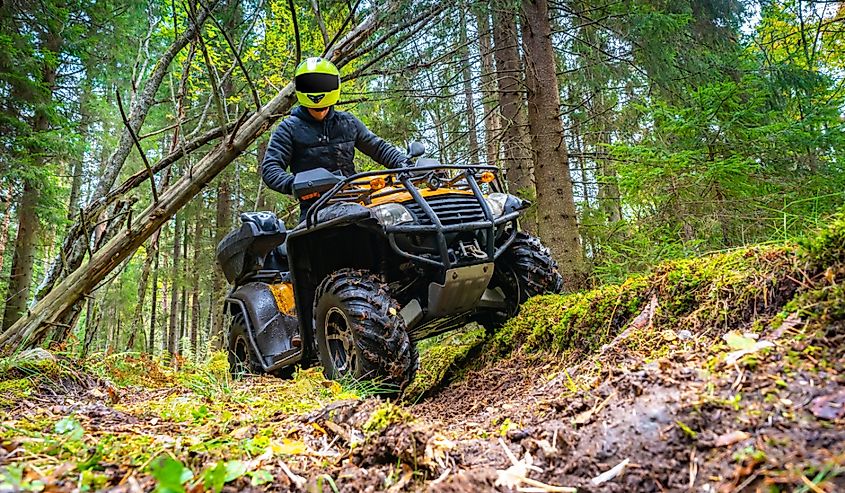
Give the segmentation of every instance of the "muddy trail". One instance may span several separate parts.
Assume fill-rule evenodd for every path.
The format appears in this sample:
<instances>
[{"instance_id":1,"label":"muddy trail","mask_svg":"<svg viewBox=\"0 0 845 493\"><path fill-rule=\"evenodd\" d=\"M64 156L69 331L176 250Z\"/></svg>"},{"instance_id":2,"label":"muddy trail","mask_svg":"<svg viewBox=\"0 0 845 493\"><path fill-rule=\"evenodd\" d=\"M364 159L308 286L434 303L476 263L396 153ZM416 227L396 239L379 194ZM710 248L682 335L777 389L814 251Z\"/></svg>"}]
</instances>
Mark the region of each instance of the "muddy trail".
<instances>
[{"instance_id":1,"label":"muddy trail","mask_svg":"<svg viewBox=\"0 0 845 493\"><path fill-rule=\"evenodd\" d=\"M491 337L475 326L421 344L421 367L417 378L400 401L383 400L377 383L325 381L316 369L299 371L292 381L257 376L233 382L227 377L225 356L217 354L200 367L185 362L179 371L139 355L101 355L81 362L43 352L4 360L0 385L0 491L442 491L607 491L787 491L822 492L845 491L845 220L839 219L810 243L750 248L662 265L648 275L583 293L533 298L523 306L522 313Z\"/></svg>"}]
</instances>

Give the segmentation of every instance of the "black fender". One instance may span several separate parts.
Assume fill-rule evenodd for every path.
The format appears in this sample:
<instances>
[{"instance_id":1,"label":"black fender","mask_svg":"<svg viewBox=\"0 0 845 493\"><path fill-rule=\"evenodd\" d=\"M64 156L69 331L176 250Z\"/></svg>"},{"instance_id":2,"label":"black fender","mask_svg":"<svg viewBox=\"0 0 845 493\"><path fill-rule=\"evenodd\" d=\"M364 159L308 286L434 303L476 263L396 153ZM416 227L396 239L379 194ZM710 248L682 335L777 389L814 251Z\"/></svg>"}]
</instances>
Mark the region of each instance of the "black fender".
<instances>
[{"instance_id":1,"label":"black fender","mask_svg":"<svg viewBox=\"0 0 845 493\"><path fill-rule=\"evenodd\" d=\"M293 347L291 343L292 336L296 333L298 324L297 315L284 313L279 310L276 300L268 284L261 282L252 282L238 287L232 291L225 301L227 311L231 314L243 313L248 337L263 369L269 371L292 363L297 361L301 352L298 348Z\"/></svg>"},{"instance_id":2,"label":"black fender","mask_svg":"<svg viewBox=\"0 0 845 493\"><path fill-rule=\"evenodd\" d=\"M300 327L305 360L316 359L316 343L313 336L313 307L316 288L327 275L341 268L374 269L383 253L377 250L377 245L387 246L384 230L368 208L356 203L339 202L318 211L316 223L309 228L305 220L289 233L286 244Z\"/></svg>"}]
</instances>

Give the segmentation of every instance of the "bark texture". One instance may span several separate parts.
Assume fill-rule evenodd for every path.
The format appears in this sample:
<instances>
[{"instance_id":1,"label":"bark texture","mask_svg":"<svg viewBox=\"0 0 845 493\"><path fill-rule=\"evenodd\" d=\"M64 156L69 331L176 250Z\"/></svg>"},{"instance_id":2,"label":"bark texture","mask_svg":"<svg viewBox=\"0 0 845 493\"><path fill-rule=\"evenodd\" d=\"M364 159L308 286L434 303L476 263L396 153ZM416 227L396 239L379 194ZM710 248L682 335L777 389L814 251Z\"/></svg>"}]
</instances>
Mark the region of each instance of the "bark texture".
<instances>
[{"instance_id":1,"label":"bark texture","mask_svg":"<svg viewBox=\"0 0 845 493\"><path fill-rule=\"evenodd\" d=\"M32 285L34 261L40 223L37 213L37 207L40 200L42 182L36 177L25 178L22 195L18 207L18 224L12 264L1 330L5 331L21 318L25 312ZM33 134L37 135L49 129L50 121L48 113L58 69L57 61L63 42L61 34L63 22L49 23L49 28L41 37L42 50L52 56L46 56L41 69L42 82L45 89L42 94L32 121ZM45 166L47 158L36 137L28 150L32 156L36 156L32 165L36 167Z\"/></svg>"},{"instance_id":2,"label":"bark texture","mask_svg":"<svg viewBox=\"0 0 845 493\"><path fill-rule=\"evenodd\" d=\"M480 10L476 15L479 40L479 50L481 58L481 89L483 100L485 132L485 147L487 164L499 166L499 147L498 143L500 127L493 49L492 34L490 26L490 15L487 3L480 3Z\"/></svg>"},{"instance_id":3,"label":"bark texture","mask_svg":"<svg viewBox=\"0 0 845 493\"><path fill-rule=\"evenodd\" d=\"M503 0L493 0L493 35L495 46L494 54L500 111L501 136L500 140L509 193L531 200L536 197L531 148L531 140L528 134L524 94L525 87L522 78L522 64L518 48L519 44L516 21L516 13L508 3ZM537 234L536 207L532 207L523 217L520 224L525 230L533 235Z\"/></svg>"},{"instance_id":4,"label":"bark texture","mask_svg":"<svg viewBox=\"0 0 845 493\"><path fill-rule=\"evenodd\" d=\"M537 207L540 239L551 251L558 263L567 289L576 289L583 283L585 275L582 251L562 123L559 115L560 103L559 86L556 73L556 62L551 41L551 32L547 0L524 0L522 4L523 19L521 31L526 63L526 82L528 106L528 122L530 130L537 194Z\"/></svg>"}]
</instances>

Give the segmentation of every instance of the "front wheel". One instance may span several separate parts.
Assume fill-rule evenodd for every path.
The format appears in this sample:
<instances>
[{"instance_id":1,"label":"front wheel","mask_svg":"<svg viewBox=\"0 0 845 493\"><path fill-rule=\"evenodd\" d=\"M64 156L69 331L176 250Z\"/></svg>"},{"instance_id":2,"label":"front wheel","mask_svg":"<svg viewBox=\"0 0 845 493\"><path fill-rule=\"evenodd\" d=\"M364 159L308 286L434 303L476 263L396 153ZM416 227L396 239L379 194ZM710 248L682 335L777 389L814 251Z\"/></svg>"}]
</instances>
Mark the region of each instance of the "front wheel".
<instances>
[{"instance_id":1,"label":"front wheel","mask_svg":"<svg viewBox=\"0 0 845 493\"><path fill-rule=\"evenodd\" d=\"M378 277L365 270L342 269L325 278L316 290L314 311L315 319L315 332L320 360L327 378L338 379L344 378L381 380L382 384L394 391L401 391L412 381L418 366L418 355L415 345L410 341L403 318L399 315L400 306L389 294L387 287Z\"/></svg>"},{"instance_id":2,"label":"front wheel","mask_svg":"<svg viewBox=\"0 0 845 493\"><path fill-rule=\"evenodd\" d=\"M537 238L519 231L510 246L495 263L495 272L490 284L490 288L499 288L504 294L506 305L503 309L487 311L479 314L477 320L490 332L501 326L510 318L518 313L520 305L531 297L542 294L560 293L563 287L563 279L559 272L558 267L549 250Z\"/></svg>"}]
</instances>

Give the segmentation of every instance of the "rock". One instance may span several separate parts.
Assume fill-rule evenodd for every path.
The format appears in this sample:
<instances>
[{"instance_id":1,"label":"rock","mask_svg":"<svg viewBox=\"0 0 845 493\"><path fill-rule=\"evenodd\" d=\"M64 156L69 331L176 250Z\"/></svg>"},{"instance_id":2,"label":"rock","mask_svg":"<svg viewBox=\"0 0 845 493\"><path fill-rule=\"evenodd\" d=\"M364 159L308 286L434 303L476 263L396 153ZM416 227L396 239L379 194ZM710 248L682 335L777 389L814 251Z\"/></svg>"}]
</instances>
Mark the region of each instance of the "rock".
<instances>
[{"instance_id":1,"label":"rock","mask_svg":"<svg viewBox=\"0 0 845 493\"><path fill-rule=\"evenodd\" d=\"M20 369L30 369L50 367L57 363L57 359L47 350L40 348L33 348L21 352L14 357L13 367Z\"/></svg>"},{"instance_id":2,"label":"rock","mask_svg":"<svg viewBox=\"0 0 845 493\"><path fill-rule=\"evenodd\" d=\"M692 339L693 335L691 331L684 329L679 331L678 331L677 335L678 339L683 340L687 340Z\"/></svg>"},{"instance_id":3,"label":"rock","mask_svg":"<svg viewBox=\"0 0 845 493\"><path fill-rule=\"evenodd\" d=\"M818 418L828 420L835 420L845 417L845 387L831 394L817 397L811 402L811 413Z\"/></svg>"}]
</instances>

